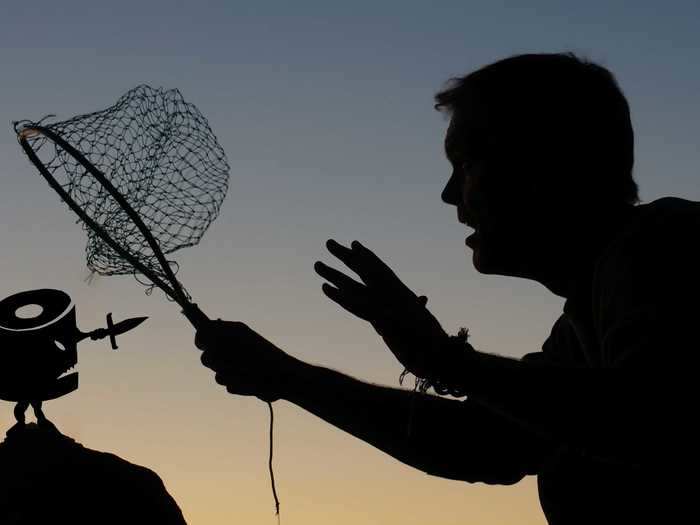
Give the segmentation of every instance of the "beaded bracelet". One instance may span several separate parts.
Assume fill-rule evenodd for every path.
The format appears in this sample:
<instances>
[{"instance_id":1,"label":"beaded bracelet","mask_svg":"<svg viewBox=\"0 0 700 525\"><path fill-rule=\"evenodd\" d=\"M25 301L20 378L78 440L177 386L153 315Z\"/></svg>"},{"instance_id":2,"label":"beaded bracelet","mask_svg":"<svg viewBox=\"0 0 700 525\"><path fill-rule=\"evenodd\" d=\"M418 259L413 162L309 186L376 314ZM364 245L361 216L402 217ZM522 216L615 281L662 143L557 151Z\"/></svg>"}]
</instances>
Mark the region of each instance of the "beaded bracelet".
<instances>
[{"instance_id":1,"label":"beaded bracelet","mask_svg":"<svg viewBox=\"0 0 700 525\"><path fill-rule=\"evenodd\" d=\"M438 378L418 377L416 376L415 381L414 390L423 393L432 388L437 395L449 395L455 397L464 397L467 395L463 388L458 386L451 386ZM463 350L467 347L471 348L468 342L468 328L461 327L456 335L449 336L450 343L453 344ZM409 372L406 368L399 376L399 384L402 385L405 377Z\"/></svg>"}]
</instances>

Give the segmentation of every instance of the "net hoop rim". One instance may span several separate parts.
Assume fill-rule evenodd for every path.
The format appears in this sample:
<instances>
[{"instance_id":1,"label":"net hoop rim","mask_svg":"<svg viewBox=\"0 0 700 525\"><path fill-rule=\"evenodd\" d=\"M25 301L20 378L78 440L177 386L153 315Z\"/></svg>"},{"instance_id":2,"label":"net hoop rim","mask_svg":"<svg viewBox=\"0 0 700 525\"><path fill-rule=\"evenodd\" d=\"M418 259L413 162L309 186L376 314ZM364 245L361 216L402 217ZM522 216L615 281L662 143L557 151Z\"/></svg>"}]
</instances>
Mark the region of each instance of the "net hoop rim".
<instances>
[{"instance_id":1,"label":"net hoop rim","mask_svg":"<svg viewBox=\"0 0 700 525\"><path fill-rule=\"evenodd\" d=\"M51 186L74 212L113 249L127 260L153 283L171 297L186 311L194 305L188 299L182 288L171 269L157 242L136 212L99 169L86 159L84 155L69 143L53 131L43 126L35 125L30 125L24 127L18 134L18 141L31 161ZM144 236L171 284L165 282L130 253L113 240L96 222L83 211L48 170L29 143L27 138L32 138L40 134L44 136L61 147L84 167L112 196L136 225Z\"/></svg>"}]
</instances>

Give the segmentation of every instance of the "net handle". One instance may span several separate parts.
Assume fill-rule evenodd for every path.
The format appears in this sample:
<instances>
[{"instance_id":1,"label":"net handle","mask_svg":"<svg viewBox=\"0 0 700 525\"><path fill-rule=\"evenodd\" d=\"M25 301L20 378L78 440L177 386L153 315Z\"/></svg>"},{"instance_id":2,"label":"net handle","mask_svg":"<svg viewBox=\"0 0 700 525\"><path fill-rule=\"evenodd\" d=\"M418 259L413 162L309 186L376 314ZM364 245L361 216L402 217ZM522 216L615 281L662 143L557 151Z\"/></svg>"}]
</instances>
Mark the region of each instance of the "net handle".
<instances>
[{"instance_id":1,"label":"net handle","mask_svg":"<svg viewBox=\"0 0 700 525\"><path fill-rule=\"evenodd\" d=\"M53 131L42 126L35 125L23 128L18 134L18 140L30 160L37 168L50 185L79 217L113 249L162 290L182 307L182 312L196 329L204 323L209 320L196 304L189 301L163 254L157 242L136 212L105 176L76 149ZM112 196L136 225L144 236L162 268L170 284L169 285L111 238L96 222L83 211L53 176L39 158L29 143L27 138L35 138L38 134L42 134L53 142L61 147L81 164Z\"/></svg>"}]
</instances>

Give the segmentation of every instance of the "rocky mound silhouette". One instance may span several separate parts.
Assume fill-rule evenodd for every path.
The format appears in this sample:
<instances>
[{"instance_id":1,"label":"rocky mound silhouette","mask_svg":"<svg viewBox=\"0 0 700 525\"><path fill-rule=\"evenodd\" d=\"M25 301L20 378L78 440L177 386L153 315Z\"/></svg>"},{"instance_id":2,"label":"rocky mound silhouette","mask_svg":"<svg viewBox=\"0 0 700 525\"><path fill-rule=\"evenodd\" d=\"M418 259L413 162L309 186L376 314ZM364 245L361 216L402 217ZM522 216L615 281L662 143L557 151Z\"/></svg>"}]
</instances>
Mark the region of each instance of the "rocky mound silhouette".
<instances>
[{"instance_id":1,"label":"rocky mound silhouette","mask_svg":"<svg viewBox=\"0 0 700 525\"><path fill-rule=\"evenodd\" d=\"M178 505L168 492L157 474L145 467L133 464L113 454L88 449L61 433L50 423L46 422L40 426L35 424L17 425L8 431L6 439L0 445L0 523L4 525L68 524L75 525L148 524L179 525L186 524Z\"/></svg>"}]
</instances>

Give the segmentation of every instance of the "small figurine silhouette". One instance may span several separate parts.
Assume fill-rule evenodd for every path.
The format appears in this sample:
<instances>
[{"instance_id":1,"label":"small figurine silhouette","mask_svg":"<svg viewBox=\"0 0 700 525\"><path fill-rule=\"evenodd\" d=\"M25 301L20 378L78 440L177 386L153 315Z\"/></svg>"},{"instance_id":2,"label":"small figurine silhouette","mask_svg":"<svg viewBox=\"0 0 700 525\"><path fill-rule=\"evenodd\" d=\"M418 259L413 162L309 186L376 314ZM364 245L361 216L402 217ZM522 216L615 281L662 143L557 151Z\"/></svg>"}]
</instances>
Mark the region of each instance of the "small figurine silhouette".
<instances>
[{"instance_id":1,"label":"small figurine silhouette","mask_svg":"<svg viewBox=\"0 0 700 525\"><path fill-rule=\"evenodd\" d=\"M113 349L117 349L116 336L134 328L143 322L147 317L132 318L113 324L111 313L107 314L107 327L84 333L77 328L75 308L69 295L58 289L38 289L17 293L0 301L0 343L2 350L0 357L0 399L17 403L14 410L17 425L24 426L26 409L31 405L34 411L38 425L48 428L53 427L43 414L42 403L68 394L78 388L78 372L67 373L77 365L77 344L88 337L93 340L109 337Z\"/></svg>"}]
</instances>

